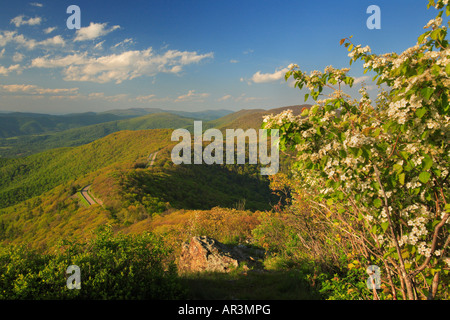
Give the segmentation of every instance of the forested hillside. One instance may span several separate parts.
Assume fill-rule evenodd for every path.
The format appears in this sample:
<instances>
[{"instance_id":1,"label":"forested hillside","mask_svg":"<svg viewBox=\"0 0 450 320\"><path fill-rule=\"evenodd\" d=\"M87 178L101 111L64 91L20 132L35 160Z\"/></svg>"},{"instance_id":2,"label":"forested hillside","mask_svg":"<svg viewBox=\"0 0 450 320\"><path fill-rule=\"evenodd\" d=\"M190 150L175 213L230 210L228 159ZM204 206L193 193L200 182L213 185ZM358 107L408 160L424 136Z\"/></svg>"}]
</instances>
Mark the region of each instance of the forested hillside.
<instances>
[{"instance_id":1,"label":"forested hillside","mask_svg":"<svg viewBox=\"0 0 450 320\"><path fill-rule=\"evenodd\" d=\"M170 137L170 130L164 129L149 131L121 131L80 147L54 149L22 158L3 160L0 169L0 207L6 207L40 194L68 181L81 177L116 162L143 160L151 153L171 144Z\"/></svg>"},{"instance_id":2,"label":"forested hillside","mask_svg":"<svg viewBox=\"0 0 450 320\"><path fill-rule=\"evenodd\" d=\"M192 119L183 117L169 113L155 113L144 116L121 120L113 121L70 129L58 132L36 135L29 135L4 139L0 139L0 156L7 157L21 157L46 150L56 148L77 146L89 143L93 141L104 137L115 132L123 130L134 130L157 129L163 128L172 129L185 127L192 124Z\"/></svg>"},{"instance_id":3,"label":"forested hillside","mask_svg":"<svg viewBox=\"0 0 450 320\"><path fill-rule=\"evenodd\" d=\"M39 134L51 132L56 132L79 127L116 120L124 119L124 117L117 115L108 113L98 114L93 112L68 114L69 115L52 115L32 113L17 113L0 113L0 138L5 138L17 136Z\"/></svg>"}]
</instances>

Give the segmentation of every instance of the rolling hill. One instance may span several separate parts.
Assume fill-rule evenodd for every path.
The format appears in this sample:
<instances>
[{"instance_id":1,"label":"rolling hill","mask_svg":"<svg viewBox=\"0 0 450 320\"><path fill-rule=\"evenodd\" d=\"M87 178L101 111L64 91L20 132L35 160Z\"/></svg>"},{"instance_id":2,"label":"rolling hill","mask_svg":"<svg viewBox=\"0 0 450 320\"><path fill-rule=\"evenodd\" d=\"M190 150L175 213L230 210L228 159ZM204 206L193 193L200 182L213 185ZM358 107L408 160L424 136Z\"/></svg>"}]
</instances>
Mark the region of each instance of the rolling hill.
<instances>
[{"instance_id":1,"label":"rolling hill","mask_svg":"<svg viewBox=\"0 0 450 320\"><path fill-rule=\"evenodd\" d=\"M76 179L113 163L127 161L136 161L141 158L145 158L151 153L172 144L170 140L171 135L168 129L156 129L149 131L121 131L79 147L53 149L26 157L13 159L3 160L0 167L0 208L6 207L40 194L68 181Z\"/></svg>"},{"instance_id":2,"label":"rolling hill","mask_svg":"<svg viewBox=\"0 0 450 320\"><path fill-rule=\"evenodd\" d=\"M116 120L124 119L124 117L122 116L109 113L98 114L93 112L69 114L67 115L54 115L31 113L0 113L0 138L5 138L17 136L37 134L60 131L100 123Z\"/></svg>"},{"instance_id":3,"label":"rolling hill","mask_svg":"<svg viewBox=\"0 0 450 320\"><path fill-rule=\"evenodd\" d=\"M292 110L294 115L298 115L304 107L310 107L310 105L296 105L294 106L289 106L278 108L271 109L267 110L261 109L245 109L225 116L208 122L204 127L209 128L217 128L221 130L224 130L228 128L232 128L235 129L240 128L244 130L251 128L260 129L262 124L263 116L272 114L276 114L288 109Z\"/></svg>"},{"instance_id":4,"label":"rolling hill","mask_svg":"<svg viewBox=\"0 0 450 320\"><path fill-rule=\"evenodd\" d=\"M99 114L111 114L124 117L137 117L146 115L154 113L170 113L184 117L205 120L211 120L219 118L228 115L234 112L229 110L224 109L214 110L208 110L193 112L173 110L168 110L157 108L130 108L126 109L117 109L106 111Z\"/></svg>"},{"instance_id":5,"label":"rolling hill","mask_svg":"<svg viewBox=\"0 0 450 320\"><path fill-rule=\"evenodd\" d=\"M144 116L108 122L81 127L53 133L15 137L6 139L0 139L0 156L7 157L12 157L25 156L55 148L78 146L97 140L115 132L123 130L135 130L158 129L164 128L169 129L182 128L191 125L194 120L169 113L152 113Z\"/></svg>"},{"instance_id":6,"label":"rolling hill","mask_svg":"<svg viewBox=\"0 0 450 320\"><path fill-rule=\"evenodd\" d=\"M171 129L152 129L151 130L121 131L82 146L67 148L54 149L30 156L16 159L1 159L0 164L0 242L28 243L40 246L54 246L62 239L68 237L86 237L96 226L108 223L122 229L144 220L151 221L153 217L176 210L211 210L217 206L229 209L268 210L276 200L271 192L267 176L261 176L257 165L174 165L170 158L172 148L175 143L170 141ZM77 194L85 185L92 185L91 190L96 197L102 200L102 205L85 206ZM153 165L148 167L148 155L158 150L158 155Z\"/></svg>"},{"instance_id":7,"label":"rolling hill","mask_svg":"<svg viewBox=\"0 0 450 320\"><path fill-rule=\"evenodd\" d=\"M302 108L310 105L303 105L301 106L291 106L268 110L258 109L243 110L229 114L227 110L223 110L198 112L175 112L171 113L167 112L155 113L161 109L135 109L117 110L118 116L130 118L112 121L55 132L40 134L29 135L0 139L0 157L21 157L55 148L78 146L88 143L106 136L112 133L123 130L137 130L158 129L163 128L170 129L185 128L189 130L193 130L193 120L203 120L203 129L216 128L223 130L227 128L241 128L245 130L251 128L260 128L263 116L271 113L275 114L287 109L292 109L295 114L299 114ZM227 114L222 117L214 119L221 114ZM148 114L139 116L137 115L148 112ZM209 118L214 118L213 120L206 120ZM117 112L113 110L109 112Z\"/></svg>"}]
</instances>

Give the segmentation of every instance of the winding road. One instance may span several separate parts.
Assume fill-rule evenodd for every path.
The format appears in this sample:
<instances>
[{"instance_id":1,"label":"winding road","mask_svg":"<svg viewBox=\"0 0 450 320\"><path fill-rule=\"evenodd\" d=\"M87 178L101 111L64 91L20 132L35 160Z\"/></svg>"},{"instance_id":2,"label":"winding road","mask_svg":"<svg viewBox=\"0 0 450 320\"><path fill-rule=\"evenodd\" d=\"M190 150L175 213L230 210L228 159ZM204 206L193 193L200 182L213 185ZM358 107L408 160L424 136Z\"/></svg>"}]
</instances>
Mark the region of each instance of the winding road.
<instances>
[{"instance_id":1,"label":"winding road","mask_svg":"<svg viewBox=\"0 0 450 320\"><path fill-rule=\"evenodd\" d=\"M100 200L91 196L89 192L91 185L88 185L83 188L82 188L81 192L80 192L82 196L86 201L89 205L91 205L98 204L103 205L103 202ZM148 167L149 167L153 166L154 162L159 151L152 153L148 156L148 162L149 160Z\"/></svg>"},{"instance_id":2,"label":"winding road","mask_svg":"<svg viewBox=\"0 0 450 320\"><path fill-rule=\"evenodd\" d=\"M151 153L148 157L149 162L148 166L150 167L153 166L154 162L159 151L158 151L154 153ZM153 154L153 158L152 156Z\"/></svg>"},{"instance_id":3,"label":"winding road","mask_svg":"<svg viewBox=\"0 0 450 320\"><path fill-rule=\"evenodd\" d=\"M81 190L81 194L86 201L87 201L89 205L99 204L101 205L104 203L98 199L91 197L91 194L90 196L89 192L91 185L87 185Z\"/></svg>"}]
</instances>

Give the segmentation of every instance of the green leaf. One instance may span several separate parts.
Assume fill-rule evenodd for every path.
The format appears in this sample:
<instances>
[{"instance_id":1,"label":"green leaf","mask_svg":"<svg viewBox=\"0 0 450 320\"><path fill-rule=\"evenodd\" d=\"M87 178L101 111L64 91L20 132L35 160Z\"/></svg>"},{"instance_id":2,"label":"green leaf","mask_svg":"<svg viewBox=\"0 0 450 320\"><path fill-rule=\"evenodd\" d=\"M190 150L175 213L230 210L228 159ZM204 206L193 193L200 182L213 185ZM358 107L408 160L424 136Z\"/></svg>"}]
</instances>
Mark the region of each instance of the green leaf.
<instances>
[{"instance_id":1,"label":"green leaf","mask_svg":"<svg viewBox=\"0 0 450 320\"><path fill-rule=\"evenodd\" d=\"M424 159L423 160L423 166L424 164L423 170L425 171L429 170L432 166L433 165L433 161L432 159L429 155L425 155Z\"/></svg>"},{"instance_id":2,"label":"green leaf","mask_svg":"<svg viewBox=\"0 0 450 320\"><path fill-rule=\"evenodd\" d=\"M421 89L421 93L425 100L429 100L429 99L434 92L434 89L428 87L426 88Z\"/></svg>"},{"instance_id":3,"label":"green leaf","mask_svg":"<svg viewBox=\"0 0 450 320\"><path fill-rule=\"evenodd\" d=\"M381 222L381 226L384 232L385 231L386 231L389 225L389 222L383 222L382 224Z\"/></svg>"},{"instance_id":4,"label":"green leaf","mask_svg":"<svg viewBox=\"0 0 450 320\"><path fill-rule=\"evenodd\" d=\"M432 31L430 35L431 39L436 40L438 40L440 31L440 29L435 29L437 30Z\"/></svg>"},{"instance_id":5,"label":"green leaf","mask_svg":"<svg viewBox=\"0 0 450 320\"><path fill-rule=\"evenodd\" d=\"M398 179L399 177L399 181L401 185L404 185L405 181L405 173L400 173Z\"/></svg>"},{"instance_id":6,"label":"green leaf","mask_svg":"<svg viewBox=\"0 0 450 320\"><path fill-rule=\"evenodd\" d=\"M403 170L403 169L402 165L398 164L394 164L393 168L399 175Z\"/></svg>"},{"instance_id":7,"label":"green leaf","mask_svg":"<svg viewBox=\"0 0 450 320\"><path fill-rule=\"evenodd\" d=\"M423 117L427 111L426 107L422 107L422 108L417 109L415 113L416 115L419 119Z\"/></svg>"},{"instance_id":8,"label":"green leaf","mask_svg":"<svg viewBox=\"0 0 450 320\"><path fill-rule=\"evenodd\" d=\"M374 130L372 134L372 136L376 138L377 137L378 137L381 132L381 130L382 129L378 128Z\"/></svg>"},{"instance_id":9,"label":"green leaf","mask_svg":"<svg viewBox=\"0 0 450 320\"><path fill-rule=\"evenodd\" d=\"M431 32L429 31L426 32L420 36L419 35L418 42L419 43L421 43L426 36Z\"/></svg>"},{"instance_id":10,"label":"green leaf","mask_svg":"<svg viewBox=\"0 0 450 320\"><path fill-rule=\"evenodd\" d=\"M382 201L378 198L376 198L373 202L373 203L376 208L380 208L382 205Z\"/></svg>"},{"instance_id":11,"label":"green leaf","mask_svg":"<svg viewBox=\"0 0 450 320\"><path fill-rule=\"evenodd\" d=\"M444 209L446 212L450 212L450 202L448 205L447 203L444 207Z\"/></svg>"},{"instance_id":12,"label":"green leaf","mask_svg":"<svg viewBox=\"0 0 450 320\"><path fill-rule=\"evenodd\" d=\"M424 172L426 171L422 172L421 172L419 176L419 180L423 183L427 183L429 180L431 176L432 175L428 172Z\"/></svg>"}]
</instances>

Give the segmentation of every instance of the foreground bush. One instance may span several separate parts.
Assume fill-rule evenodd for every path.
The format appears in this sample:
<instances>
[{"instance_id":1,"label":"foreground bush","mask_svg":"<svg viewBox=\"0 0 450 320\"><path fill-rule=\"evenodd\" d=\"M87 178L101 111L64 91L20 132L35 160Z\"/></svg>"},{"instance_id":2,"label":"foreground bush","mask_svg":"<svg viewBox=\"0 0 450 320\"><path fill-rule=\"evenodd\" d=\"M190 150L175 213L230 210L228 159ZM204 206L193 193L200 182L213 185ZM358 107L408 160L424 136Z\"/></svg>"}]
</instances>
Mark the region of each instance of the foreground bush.
<instances>
[{"instance_id":1,"label":"foreground bush","mask_svg":"<svg viewBox=\"0 0 450 320\"><path fill-rule=\"evenodd\" d=\"M133 236L119 234L114 236L110 227L102 227L96 233L94 238L86 243L77 244L64 241L59 251L52 254L43 254L33 249L29 249L23 246L10 246L1 248L0 255L0 299L175 299L183 296L183 291L179 283L175 265L167 260L169 252L165 247L161 239L150 233ZM81 272L81 289L68 289L66 270L71 265L77 265Z\"/></svg>"}]
</instances>

